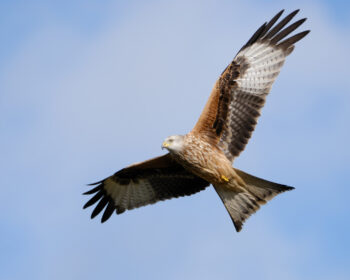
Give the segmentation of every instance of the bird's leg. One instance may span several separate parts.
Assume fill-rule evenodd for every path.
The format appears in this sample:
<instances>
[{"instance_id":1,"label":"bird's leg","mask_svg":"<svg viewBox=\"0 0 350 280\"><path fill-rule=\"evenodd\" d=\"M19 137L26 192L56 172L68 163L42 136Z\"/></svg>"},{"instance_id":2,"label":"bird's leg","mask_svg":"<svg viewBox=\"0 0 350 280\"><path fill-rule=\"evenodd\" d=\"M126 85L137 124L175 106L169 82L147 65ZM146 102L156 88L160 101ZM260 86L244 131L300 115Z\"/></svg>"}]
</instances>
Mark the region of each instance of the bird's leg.
<instances>
[{"instance_id":1,"label":"bird's leg","mask_svg":"<svg viewBox=\"0 0 350 280\"><path fill-rule=\"evenodd\" d=\"M221 174L221 179L225 181L225 182L229 182L229 180L226 176L222 175Z\"/></svg>"}]
</instances>

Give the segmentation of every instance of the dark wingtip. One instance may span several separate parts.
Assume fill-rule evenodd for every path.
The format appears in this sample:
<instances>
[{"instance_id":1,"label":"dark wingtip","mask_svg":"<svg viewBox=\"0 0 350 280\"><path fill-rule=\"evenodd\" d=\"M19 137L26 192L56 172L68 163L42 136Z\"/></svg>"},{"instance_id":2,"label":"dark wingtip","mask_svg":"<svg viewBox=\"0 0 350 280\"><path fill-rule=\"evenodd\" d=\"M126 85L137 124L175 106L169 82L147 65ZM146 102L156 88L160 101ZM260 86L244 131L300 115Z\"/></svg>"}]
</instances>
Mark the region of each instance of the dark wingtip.
<instances>
[{"instance_id":1,"label":"dark wingtip","mask_svg":"<svg viewBox=\"0 0 350 280\"><path fill-rule=\"evenodd\" d=\"M274 23L280 18L283 13L284 13L285 9L283 9L277 13L273 18L272 21L274 18Z\"/></svg>"},{"instance_id":2,"label":"dark wingtip","mask_svg":"<svg viewBox=\"0 0 350 280\"><path fill-rule=\"evenodd\" d=\"M109 219L113 213L115 209L114 201L111 198L103 214L101 219L101 223L103 223Z\"/></svg>"},{"instance_id":3,"label":"dark wingtip","mask_svg":"<svg viewBox=\"0 0 350 280\"><path fill-rule=\"evenodd\" d=\"M99 202L93 211L91 215L91 219L95 218L105 207L109 201L108 197L104 196Z\"/></svg>"},{"instance_id":4,"label":"dark wingtip","mask_svg":"<svg viewBox=\"0 0 350 280\"><path fill-rule=\"evenodd\" d=\"M103 182L105 180L103 180L93 183L87 184L87 186L91 186L99 184Z\"/></svg>"},{"instance_id":5,"label":"dark wingtip","mask_svg":"<svg viewBox=\"0 0 350 280\"><path fill-rule=\"evenodd\" d=\"M102 190L98 191L83 207L83 209L85 209L90 206L94 204L102 198L104 194Z\"/></svg>"},{"instance_id":6,"label":"dark wingtip","mask_svg":"<svg viewBox=\"0 0 350 280\"><path fill-rule=\"evenodd\" d=\"M88 191L83 193L83 195L89 195L99 191L101 188L100 184L99 186L96 187Z\"/></svg>"},{"instance_id":7,"label":"dark wingtip","mask_svg":"<svg viewBox=\"0 0 350 280\"><path fill-rule=\"evenodd\" d=\"M290 14L296 15L300 10L301 9L297 9L295 10Z\"/></svg>"},{"instance_id":8,"label":"dark wingtip","mask_svg":"<svg viewBox=\"0 0 350 280\"><path fill-rule=\"evenodd\" d=\"M285 9L280 10L278 13L277 13L275 17L279 17L278 18L284 13Z\"/></svg>"},{"instance_id":9,"label":"dark wingtip","mask_svg":"<svg viewBox=\"0 0 350 280\"><path fill-rule=\"evenodd\" d=\"M308 18L303 18L300 20L301 24L304 23L307 19Z\"/></svg>"},{"instance_id":10,"label":"dark wingtip","mask_svg":"<svg viewBox=\"0 0 350 280\"><path fill-rule=\"evenodd\" d=\"M286 39L278 44L277 47L278 47L286 51L291 47L293 47L294 44L299 41L307 35L310 31L311 30L306 30Z\"/></svg>"},{"instance_id":11,"label":"dark wingtip","mask_svg":"<svg viewBox=\"0 0 350 280\"><path fill-rule=\"evenodd\" d=\"M290 191L295 189L295 188L291 186L283 185L283 189L282 192L286 191Z\"/></svg>"}]
</instances>

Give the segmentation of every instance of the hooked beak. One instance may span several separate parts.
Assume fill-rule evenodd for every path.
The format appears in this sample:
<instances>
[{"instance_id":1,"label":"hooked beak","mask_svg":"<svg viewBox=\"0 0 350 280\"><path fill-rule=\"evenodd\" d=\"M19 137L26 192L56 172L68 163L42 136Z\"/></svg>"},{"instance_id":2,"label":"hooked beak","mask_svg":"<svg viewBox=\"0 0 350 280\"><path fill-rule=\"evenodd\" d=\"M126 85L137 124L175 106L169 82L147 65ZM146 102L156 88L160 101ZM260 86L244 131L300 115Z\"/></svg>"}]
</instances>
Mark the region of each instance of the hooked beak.
<instances>
[{"instance_id":1,"label":"hooked beak","mask_svg":"<svg viewBox=\"0 0 350 280\"><path fill-rule=\"evenodd\" d=\"M167 142L165 140L162 144L162 149L169 147L171 145Z\"/></svg>"}]
</instances>

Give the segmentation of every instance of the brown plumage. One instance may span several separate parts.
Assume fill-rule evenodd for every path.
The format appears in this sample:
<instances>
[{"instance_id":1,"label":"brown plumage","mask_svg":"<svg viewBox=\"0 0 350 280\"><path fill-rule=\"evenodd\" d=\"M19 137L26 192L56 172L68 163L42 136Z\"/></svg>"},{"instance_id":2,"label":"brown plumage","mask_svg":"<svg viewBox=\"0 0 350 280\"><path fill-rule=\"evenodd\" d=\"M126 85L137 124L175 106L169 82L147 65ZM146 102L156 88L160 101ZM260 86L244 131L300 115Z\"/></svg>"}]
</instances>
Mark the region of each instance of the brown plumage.
<instances>
[{"instance_id":1,"label":"brown plumage","mask_svg":"<svg viewBox=\"0 0 350 280\"><path fill-rule=\"evenodd\" d=\"M288 15L276 24L283 12L282 10L268 22L263 24L240 50L234 59L225 69L215 84L211 94L197 123L191 132L184 136L178 135L168 137L163 143L163 148L169 150L168 154L147 161L132 165L97 183L96 187L84 194L95 195L85 204L84 208L97 204L91 215L92 219L104 210L101 221L106 221L115 210L118 215L128 210L175 197L190 195L200 191L212 184L228 211L237 231L241 230L243 222L262 205L278 194L294 188L264 180L253 176L232 167L233 160L245 147L254 129L262 107L274 81L278 75L286 57L293 51L295 43L303 38L310 31L304 31L292 36L288 36L303 23L306 19L299 20L287 26L299 10Z\"/></svg>"}]
</instances>

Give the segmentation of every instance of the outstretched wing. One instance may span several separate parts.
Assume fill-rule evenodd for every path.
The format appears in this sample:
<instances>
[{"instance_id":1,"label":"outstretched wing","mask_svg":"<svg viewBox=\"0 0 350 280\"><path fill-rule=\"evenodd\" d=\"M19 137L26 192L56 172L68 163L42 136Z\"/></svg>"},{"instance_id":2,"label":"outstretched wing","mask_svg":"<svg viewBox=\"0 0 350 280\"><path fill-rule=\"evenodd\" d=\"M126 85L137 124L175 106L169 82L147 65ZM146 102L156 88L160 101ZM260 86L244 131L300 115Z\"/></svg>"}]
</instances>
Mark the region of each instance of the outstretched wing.
<instances>
[{"instance_id":1,"label":"outstretched wing","mask_svg":"<svg viewBox=\"0 0 350 280\"><path fill-rule=\"evenodd\" d=\"M205 189L210 183L185 170L181 165L177 163L168 154L147 161L132 165L117 172L113 175L97 183L93 184L98 186L83 194L95 194L84 206L84 209L96 203L98 203L92 213L91 218L93 218L105 209L101 219L101 223L110 218L114 211L118 214L122 213L126 210L130 210L139 207L158 202L158 201L190 195Z\"/></svg>"},{"instance_id":2,"label":"outstretched wing","mask_svg":"<svg viewBox=\"0 0 350 280\"><path fill-rule=\"evenodd\" d=\"M242 48L238 53L230 65L228 65L216 83L205 107L192 133L199 134L206 137L214 144L218 145L220 148L231 161L243 150L249 139L254 129L262 107L274 81L278 75L286 57L293 51L295 43L307 35L309 31L301 32L288 38L287 37L305 21L305 18L297 21L285 28L284 28L298 12L298 9L287 16L277 24L275 24L283 12L283 10L274 17L268 22L262 25Z\"/></svg>"}]
</instances>

